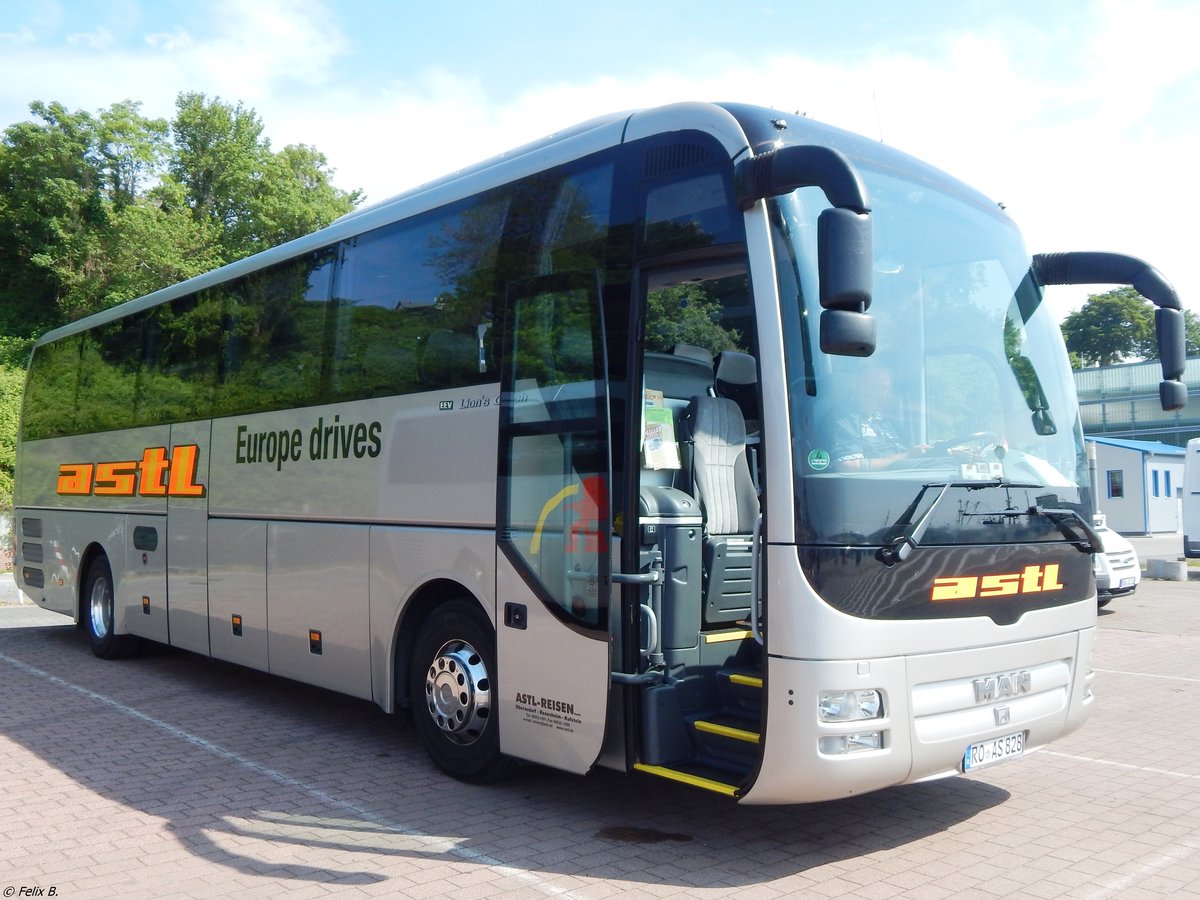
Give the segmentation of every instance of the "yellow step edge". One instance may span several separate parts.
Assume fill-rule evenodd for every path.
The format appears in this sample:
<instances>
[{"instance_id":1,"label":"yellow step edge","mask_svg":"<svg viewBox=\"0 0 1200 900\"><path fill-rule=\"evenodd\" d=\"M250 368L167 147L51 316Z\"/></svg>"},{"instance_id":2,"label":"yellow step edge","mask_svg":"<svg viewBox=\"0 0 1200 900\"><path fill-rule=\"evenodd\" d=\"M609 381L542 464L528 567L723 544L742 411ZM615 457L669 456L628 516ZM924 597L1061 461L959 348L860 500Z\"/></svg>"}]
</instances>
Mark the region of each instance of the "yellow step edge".
<instances>
[{"instance_id":1,"label":"yellow step edge","mask_svg":"<svg viewBox=\"0 0 1200 900\"><path fill-rule=\"evenodd\" d=\"M728 676L731 683L739 685L757 688L761 689L763 685L763 681L761 677L738 674L731 674Z\"/></svg>"},{"instance_id":2,"label":"yellow step edge","mask_svg":"<svg viewBox=\"0 0 1200 900\"><path fill-rule=\"evenodd\" d=\"M635 763L633 768L642 772L730 796L737 796L738 790L735 786L661 766L639 763Z\"/></svg>"},{"instance_id":3,"label":"yellow step edge","mask_svg":"<svg viewBox=\"0 0 1200 900\"><path fill-rule=\"evenodd\" d=\"M697 730L726 737L732 739L756 744L760 743L760 735L755 732L701 720L697 720L693 724Z\"/></svg>"}]
</instances>

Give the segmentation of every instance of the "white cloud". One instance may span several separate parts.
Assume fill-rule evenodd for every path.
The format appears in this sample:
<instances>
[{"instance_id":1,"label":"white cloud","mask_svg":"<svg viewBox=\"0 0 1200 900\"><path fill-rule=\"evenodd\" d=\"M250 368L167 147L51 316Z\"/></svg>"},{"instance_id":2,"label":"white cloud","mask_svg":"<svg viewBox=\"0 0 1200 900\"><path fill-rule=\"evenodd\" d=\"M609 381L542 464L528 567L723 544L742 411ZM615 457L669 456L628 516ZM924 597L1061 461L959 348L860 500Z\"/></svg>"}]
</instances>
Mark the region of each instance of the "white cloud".
<instances>
[{"instance_id":1,"label":"white cloud","mask_svg":"<svg viewBox=\"0 0 1200 900\"><path fill-rule=\"evenodd\" d=\"M145 45L154 51L172 54L189 52L195 45L195 41L190 34L181 28L177 28L171 32L159 32L147 34L144 39Z\"/></svg>"},{"instance_id":2,"label":"white cloud","mask_svg":"<svg viewBox=\"0 0 1200 900\"><path fill-rule=\"evenodd\" d=\"M0 46L11 46L26 45L34 43L36 39L33 31L27 26L21 25L15 31L7 32L0 32Z\"/></svg>"},{"instance_id":3,"label":"white cloud","mask_svg":"<svg viewBox=\"0 0 1200 900\"><path fill-rule=\"evenodd\" d=\"M101 26L89 32L67 34L66 39L68 45L85 47L90 50L103 50L113 45L114 39L112 33L106 28Z\"/></svg>"}]
</instances>

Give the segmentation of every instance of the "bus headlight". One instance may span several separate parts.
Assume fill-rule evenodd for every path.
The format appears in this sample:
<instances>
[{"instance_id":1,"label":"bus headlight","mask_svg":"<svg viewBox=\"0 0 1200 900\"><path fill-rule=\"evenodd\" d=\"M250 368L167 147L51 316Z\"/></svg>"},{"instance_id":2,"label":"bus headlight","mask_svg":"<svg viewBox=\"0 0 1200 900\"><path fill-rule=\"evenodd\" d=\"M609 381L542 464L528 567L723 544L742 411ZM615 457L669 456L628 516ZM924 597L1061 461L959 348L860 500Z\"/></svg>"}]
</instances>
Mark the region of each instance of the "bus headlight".
<instances>
[{"instance_id":1,"label":"bus headlight","mask_svg":"<svg viewBox=\"0 0 1200 900\"><path fill-rule=\"evenodd\" d=\"M865 690L835 691L822 691L819 696L819 715L822 722L844 722L880 718L883 714L881 695L875 688Z\"/></svg>"}]
</instances>

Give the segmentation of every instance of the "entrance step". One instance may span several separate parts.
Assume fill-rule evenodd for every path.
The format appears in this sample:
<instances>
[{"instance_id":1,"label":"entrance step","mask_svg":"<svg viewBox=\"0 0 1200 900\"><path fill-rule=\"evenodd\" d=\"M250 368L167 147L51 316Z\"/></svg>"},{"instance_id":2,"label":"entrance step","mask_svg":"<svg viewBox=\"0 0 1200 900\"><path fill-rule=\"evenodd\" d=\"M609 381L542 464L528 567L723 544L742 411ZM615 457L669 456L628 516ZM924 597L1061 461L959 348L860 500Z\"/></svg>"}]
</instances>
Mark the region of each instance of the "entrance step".
<instances>
[{"instance_id":1,"label":"entrance step","mask_svg":"<svg viewBox=\"0 0 1200 900\"><path fill-rule=\"evenodd\" d=\"M729 780L729 774L718 769L693 763L678 763L668 766L635 763L634 769L653 776L667 779L731 797L740 796L740 788Z\"/></svg>"}]
</instances>

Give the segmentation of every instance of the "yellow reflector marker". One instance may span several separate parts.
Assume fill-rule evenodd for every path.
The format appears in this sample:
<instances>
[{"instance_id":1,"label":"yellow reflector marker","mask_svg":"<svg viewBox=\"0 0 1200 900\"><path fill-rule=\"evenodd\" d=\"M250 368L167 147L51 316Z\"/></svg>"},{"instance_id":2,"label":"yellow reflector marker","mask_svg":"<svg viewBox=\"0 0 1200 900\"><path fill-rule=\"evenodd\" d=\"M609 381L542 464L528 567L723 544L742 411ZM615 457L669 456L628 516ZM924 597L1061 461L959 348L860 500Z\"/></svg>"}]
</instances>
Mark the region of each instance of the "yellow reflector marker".
<instances>
[{"instance_id":1,"label":"yellow reflector marker","mask_svg":"<svg viewBox=\"0 0 1200 900\"><path fill-rule=\"evenodd\" d=\"M643 772L730 796L737 796L737 787L698 776L660 766L639 763L635 763L633 768Z\"/></svg>"}]
</instances>

